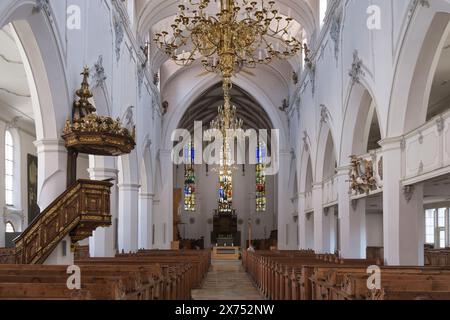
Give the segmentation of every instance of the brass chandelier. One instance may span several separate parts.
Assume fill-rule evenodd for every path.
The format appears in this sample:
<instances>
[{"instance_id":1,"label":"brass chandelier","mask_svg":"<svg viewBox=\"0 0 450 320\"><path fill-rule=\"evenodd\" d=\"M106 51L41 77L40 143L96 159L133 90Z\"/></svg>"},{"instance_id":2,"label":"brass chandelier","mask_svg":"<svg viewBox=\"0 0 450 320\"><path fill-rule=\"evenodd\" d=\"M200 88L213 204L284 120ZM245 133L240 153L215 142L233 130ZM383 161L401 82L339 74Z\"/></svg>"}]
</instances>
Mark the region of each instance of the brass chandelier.
<instances>
[{"instance_id":1,"label":"brass chandelier","mask_svg":"<svg viewBox=\"0 0 450 320\"><path fill-rule=\"evenodd\" d=\"M215 0L219 10L216 14L210 15L211 0L181 0L178 13L174 21L171 25L171 32L165 31L156 34L154 40L158 47L170 57L178 65L186 67L192 65L197 59L201 59L202 64L206 71L220 74L223 79L224 103L218 110L218 117L211 122L211 128L222 132L223 142L220 158L219 170L220 189L219 212L226 213L232 213L232 175L234 159L231 159L231 152L228 137L228 129L242 129L243 121L237 118L236 109L231 103L232 76L238 73L244 68L254 68L259 64L269 64L276 59L288 59L298 54L302 49L302 43L290 34L293 19L289 16L282 16L276 6L275 1L255 0Z\"/></svg>"},{"instance_id":2,"label":"brass chandelier","mask_svg":"<svg viewBox=\"0 0 450 320\"><path fill-rule=\"evenodd\" d=\"M200 0L196 3L192 0L182 0L179 6L179 11L171 27L171 32L165 31L156 34L154 40L160 49L166 53L177 64L181 66L189 66L198 58L202 58L202 64L207 71L220 73L223 78L225 95L231 88L231 77L243 68L255 68L257 64L269 64L275 59L288 59L299 53L303 49L300 41L290 34L293 18L282 16L276 6L275 1L253 0L215 0L219 7L218 12L212 15L207 14L212 0Z\"/></svg>"}]
</instances>

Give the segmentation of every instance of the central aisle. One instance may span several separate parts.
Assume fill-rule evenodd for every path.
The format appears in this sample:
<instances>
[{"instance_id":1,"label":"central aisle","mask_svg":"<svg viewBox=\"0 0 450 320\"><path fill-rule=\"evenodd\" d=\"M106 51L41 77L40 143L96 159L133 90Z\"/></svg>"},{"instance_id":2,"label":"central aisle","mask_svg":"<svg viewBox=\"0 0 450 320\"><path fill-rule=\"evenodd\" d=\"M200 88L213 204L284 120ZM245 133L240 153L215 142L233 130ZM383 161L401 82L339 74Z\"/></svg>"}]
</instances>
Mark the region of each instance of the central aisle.
<instances>
[{"instance_id":1,"label":"central aisle","mask_svg":"<svg viewBox=\"0 0 450 320\"><path fill-rule=\"evenodd\" d=\"M193 300L263 300L264 298L255 287L248 274L244 270L241 261L233 262L217 262L212 262L211 268L201 288L192 291L192 296Z\"/></svg>"}]
</instances>

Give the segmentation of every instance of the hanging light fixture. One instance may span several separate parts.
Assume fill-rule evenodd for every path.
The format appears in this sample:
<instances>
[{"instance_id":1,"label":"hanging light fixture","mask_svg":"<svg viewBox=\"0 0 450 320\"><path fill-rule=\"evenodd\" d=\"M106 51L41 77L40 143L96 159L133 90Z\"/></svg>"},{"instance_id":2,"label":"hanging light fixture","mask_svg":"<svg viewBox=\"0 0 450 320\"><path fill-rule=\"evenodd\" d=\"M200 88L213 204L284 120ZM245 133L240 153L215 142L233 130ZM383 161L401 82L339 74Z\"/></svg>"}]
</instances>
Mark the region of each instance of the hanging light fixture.
<instances>
[{"instance_id":1,"label":"hanging light fixture","mask_svg":"<svg viewBox=\"0 0 450 320\"><path fill-rule=\"evenodd\" d=\"M223 79L224 104L218 108L218 116L211 124L211 128L219 130L223 137L223 144L220 157L219 174L219 213L232 213L232 175L234 159L231 158L231 151L227 134L228 129L241 129L244 122L236 117L236 107L231 105L231 92L232 84L231 77L245 68L254 68L259 64L269 64L275 59L288 59L298 54L302 49L302 43L289 33L294 20L289 16L282 16L276 6L275 1L253 0L226 0L214 1L218 8L218 12L211 15L211 0L200 0L196 3L191 0L181 0L176 18L171 25L171 31L163 31L156 34L154 40L158 47L170 57L178 66L190 66L196 59L201 59L203 67L209 72L219 73Z\"/></svg>"},{"instance_id":2,"label":"hanging light fixture","mask_svg":"<svg viewBox=\"0 0 450 320\"><path fill-rule=\"evenodd\" d=\"M275 1L253 0L225 0L215 1L218 12L210 15L212 5L210 0L200 0L196 3L192 0L181 0L176 18L171 25L172 31L163 31L155 35L154 41L175 63L181 66L190 66L195 60L200 58L204 67L207 71L220 73L223 79L223 85L225 101L224 109L227 113L227 100L231 87L231 77L245 67L254 68L258 64L269 64L275 59L288 59L299 53L302 49L302 43L289 32L294 20L289 16L283 16L277 8Z\"/></svg>"}]
</instances>

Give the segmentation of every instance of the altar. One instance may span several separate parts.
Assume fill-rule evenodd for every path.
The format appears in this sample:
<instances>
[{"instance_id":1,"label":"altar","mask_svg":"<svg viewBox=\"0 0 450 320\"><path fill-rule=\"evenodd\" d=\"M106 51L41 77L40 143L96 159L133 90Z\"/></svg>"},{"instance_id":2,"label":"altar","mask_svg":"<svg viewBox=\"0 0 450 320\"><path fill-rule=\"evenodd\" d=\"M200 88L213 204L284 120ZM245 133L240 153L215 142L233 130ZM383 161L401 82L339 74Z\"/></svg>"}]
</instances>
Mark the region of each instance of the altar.
<instances>
[{"instance_id":1,"label":"altar","mask_svg":"<svg viewBox=\"0 0 450 320\"><path fill-rule=\"evenodd\" d=\"M225 247L230 246L232 247L241 245L241 234L238 230L238 225L236 212L233 209L232 213L221 213L216 210L213 219L213 230L211 233L211 243L216 246L221 247Z\"/></svg>"},{"instance_id":2,"label":"altar","mask_svg":"<svg viewBox=\"0 0 450 320\"><path fill-rule=\"evenodd\" d=\"M223 246L217 246L213 248L212 259L215 260L219 260L236 261L240 260L240 247L234 246L227 247Z\"/></svg>"}]
</instances>

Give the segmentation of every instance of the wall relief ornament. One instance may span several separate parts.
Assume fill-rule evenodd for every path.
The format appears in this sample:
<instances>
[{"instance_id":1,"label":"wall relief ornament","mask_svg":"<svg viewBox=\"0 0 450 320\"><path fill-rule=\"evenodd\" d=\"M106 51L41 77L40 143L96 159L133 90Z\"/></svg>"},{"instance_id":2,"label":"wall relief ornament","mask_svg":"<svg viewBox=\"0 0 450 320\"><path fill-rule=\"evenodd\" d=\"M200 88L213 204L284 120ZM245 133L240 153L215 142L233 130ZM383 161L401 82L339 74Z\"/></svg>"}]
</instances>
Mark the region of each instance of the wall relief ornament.
<instances>
[{"instance_id":1,"label":"wall relief ornament","mask_svg":"<svg viewBox=\"0 0 450 320\"><path fill-rule=\"evenodd\" d=\"M353 54L353 60L351 68L349 72L349 75L353 84L358 83L360 83L361 76L364 76L365 74L362 68L363 64L362 60L359 57L358 51L356 49Z\"/></svg>"},{"instance_id":2,"label":"wall relief ornament","mask_svg":"<svg viewBox=\"0 0 450 320\"><path fill-rule=\"evenodd\" d=\"M49 0L36 0L36 4L33 9L33 11L34 13L39 12L37 13L42 12L49 18L53 17L52 16L51 9L50 5Z\"/></svg>"},{"instance_id":3,"label":"wall relief ornament","mask_svg":"<svg viewBox=\"0 0 450 320\"><path fill-rule=\"evenodd\" d=\"M93 88L104 88L105 82L107 78L103 64L103 57L104 56L100 55L97 61L94 65L90 72L91 72L92 76L92 79L94 83Z\"/></svg>"},{"instance_id":4,"label":"wall relief ornament","mask_svg":"<svg viewBox=\"0 0 450 320\"><path fill-rule=\"evenodd\" d=\"M407 202L410 202L413 196L415 188L414 185L403 186L403 194Z\"/></svg>"},{"instance_id":5,"label":"wall relief ornament","mask_svg":"<svg viewBox=\"0 0 450 320\"><path fill-rule=\"evenodd\" d=\"M321 118L320 122L323 123L328 123L329 121L330 116L328 108L324 105L323 104L319 107L321 107L320 118Z\"/></svg>"},{"instance_id":6,"label":"wall relief ornament","mask_svg":"<svg viewBox=\"0 0 450 320\"><path fill-rule=\"evenodd\" d=\"M330 36L334 44L334 53L335 57L337 63L338 61L340 48L340 44L341 24L341 18L339 14L336 14L333 18L331 25L330 32Z\"/></svg>"},{"instance_id":7,"label":"wall relief ornament","mask_svg":"<svg viewBox=\"0 0 450 320\"><path fill-rule=\"evenodd\" d=\"M350 181L350 190L355 192L360 195L364 194L368 194L378 188L378 184L374 174L372 161L357 157L358 156L351 156L351 168L349 173Z\"/></svg>"},{"instance_id":8,"label":"wall relief ornament","mask_svg":"<svg viewBox=\"0 0 450 320\"><path fill-rule=\"evenodd\" d=\"M413 16L415 12L419 7L419 6L423 7L430 8L430 4L428 0L412 0L409 10L409 18L411 19Z\"/></svg>"},{"instance_id":9,"label":"wall relief ornament","mask_svg":"<svg viewBox=\"0 0 450 320\"><path fill-rule=\"evenodd\" d=\"M124 39L124 28L121 21L120 17L116 14L113 18L113 22L115 37L115 46L116 58L117 62L119 62L121 55L121 46Z\"/></svg>"}]
</instances>

